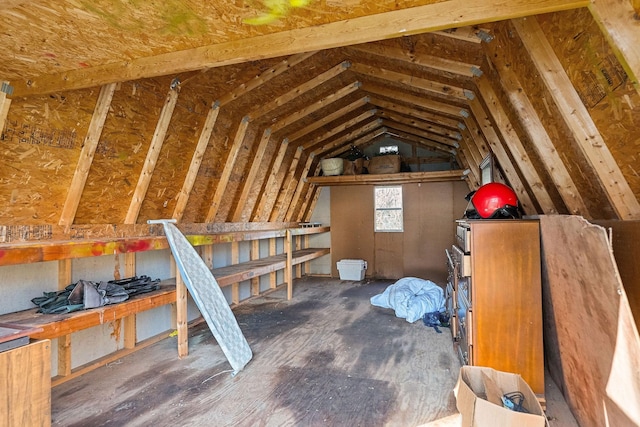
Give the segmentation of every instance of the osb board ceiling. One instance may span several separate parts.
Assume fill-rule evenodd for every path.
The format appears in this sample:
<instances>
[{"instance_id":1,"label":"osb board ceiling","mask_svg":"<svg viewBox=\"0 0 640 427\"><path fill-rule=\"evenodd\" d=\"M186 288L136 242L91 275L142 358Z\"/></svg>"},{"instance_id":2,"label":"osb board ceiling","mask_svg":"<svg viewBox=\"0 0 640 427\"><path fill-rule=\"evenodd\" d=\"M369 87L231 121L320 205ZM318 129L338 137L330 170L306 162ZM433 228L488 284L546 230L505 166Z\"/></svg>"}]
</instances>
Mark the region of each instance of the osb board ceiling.
<instances>
[{"instance_id":1,"label":"osb board ceiling","mask_svg":"<svg viewBox=\"0 0 640 427\"><path fill-rule=\"evenodd\" d=\"M586 116L573 116L562 102L578 90L574 75L586 66L583 51L587 45L563 46L576 35L576 26L591 15L587 9L551 13L518 21L517 17L587 5L583 2L556 1L512 2L499 9L488 3L451 1L424 3L307 2L303 7L288 7L284 15L266 25L243 24L243 12L261 5L176 2L172 10L181 17L172 30L193 31L179 22L191 22L185 8L201 13L201 20L225 19L203 33L174 35L160 31L165 6L146 4L135 10L151 14L148 35L136 39L113 23L113 14L124 13L135 4L118 2L98 26L80 31L74 26L96 17L106 5L21 3L0 6L0 13L13 23L0 36L33 41L27 30L43 18L33 10L51 15L51 23L37 33L68 23L69 33L86 35L84 55L109 52L99 63L72 66L71 57L79 52L73 37L60 66L42 53L60 34L0 64L0 75L14 86L3 135L6 146L1 162L15 172L0 184L5 220L22 225L44 220L55 223L131 223L172 216L187 222L300 221L312 210L316 191L305 179L318 174L320 159L344 154L352 144L363 148L390 134L410 147L432 150L461 169L455 179L465 178L471 189L479 184L478 165L491 149L507 182L515 188L526 213L576 213L591 218L633 218L640 215L633 149L637 143L635 110L640 103L630 81L612 87L606 99L591 107L578 96L574 109L587 108ZM581 37L591 40L598 57L616 61L598 25L585 26ZM54 143L38 135L74 131L78 142L65 156ZM545 61L556 56L568 77L564 82L547 75ZM137 14L122 23L136 35ZM105 31L101 39L89 44L89 37L99 27ZM65 18L65 13L83 11L78 22ZM608 116L620 118L619 128L604 118ZM334 17L324 11L343 10ZM535 32L535 47L527 35ZM616 159L613 167L604 154ZM503 17L515 19L492 24Z\"/></svg>"}]
</instances>

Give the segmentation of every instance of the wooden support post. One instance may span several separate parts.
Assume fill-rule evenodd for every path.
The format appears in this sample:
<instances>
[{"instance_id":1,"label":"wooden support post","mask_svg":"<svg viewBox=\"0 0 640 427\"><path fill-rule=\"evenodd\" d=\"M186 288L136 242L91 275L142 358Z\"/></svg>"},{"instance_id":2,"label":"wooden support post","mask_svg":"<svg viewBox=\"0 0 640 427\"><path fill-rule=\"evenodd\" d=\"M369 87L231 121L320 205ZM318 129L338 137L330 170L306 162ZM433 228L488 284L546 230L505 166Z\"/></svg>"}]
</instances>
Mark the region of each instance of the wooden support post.
<instances>
[{"instance_id":1,"label":"wooden support post","mask_svg":"<svg viewBox=\"0 0 640 427\"><path fill-rule=\"evenodd\" d=\"M269 256L275 256L277 253L277 242L276 238L270 238L269 241ZM270 288L274 290L277 286L277 273L278 272L274 271L270 273Z\"/></svg>"},{"instance_id":2,"label":"wooden support post","mask_svg":"<svg viewBox=\"0 0 640 427\"><path fill-rule=\"evenodd\" d=\"M292 262L292 251L293 253L291 231L286 229L285 248L287 259L285 269L285 280L287 284L287 300L292 300L293 283Z\"/></svg>"},{"instance_id":3,"label":"wooden support post","mask_svg":"<svg viewBox=\"0 0 640 427\"><path fill-rule=\"evenodd\" d=\"M251 259L256 260L260 259L260 240L254 240L250 243L252 244L251 251ZM260 276L251 278L251 296L260 295Z\"/></svg>"},{"instance_id":4,"label":"wooden support post","mask_svg":"<svg viewBox=\"0 0 640 427\"><path fill-rule=\"evenodd\" d=\"M187 313L187 290L181 275L177 273L176 278L176 327L178 338L178 353L179 359L188 356L188 336Z\"/></svg>"},{"instance_id":5,"label":"wooden support post","mask_svg":"<svg viewBox=\"0 0 640 427\"><path fill-rule=\"evenodd\" d=\"M57 340L57 353L58 357L57 372L58 376L67 376L71 374L72 367L71 352L71 334L66 334L68 335L60 336ZM72 259L64 259L58 261L58 289L62 290L67 286L72 283Z\"/></svg>"},{"instance_id":6,"label":"wooden support post","mask_svg":"<svg viewBox=\"0 0 640 427\"><path fill-rule=\"evenodd\" d=\"M302 248L309 248L310 242L309 235L305 235L303 238ZM310 273L310 262L306 262L302 265L304 266L303 274L305 275L309 275Z\"/></svg>"},{"instance_id":7,"label":"wooden support post","mask_svg":"<svg viewBox=\"0 0 640 427\"><path fill-rule=\"evenodd\" d=\"M124 348L129 349L133 349L135 346L137 341L136 320L136 314L132 314L124 318ZM136 258L135 253L129 252L124 254L125 260L125 277L132 277L136 275Z\"/></svg>"},{"instance_id":8,"label":"wooden support post","mask_svg":"<svg viewBox=\"0 0 640 427\"><path fill-rule=\"evenodd\" d=\"M238 242L231 242L231 264L239 264L239 246ZM239 283L232 283L232 304L239 304L240 300L239 289Z\"/></svg>"}]
</instances>

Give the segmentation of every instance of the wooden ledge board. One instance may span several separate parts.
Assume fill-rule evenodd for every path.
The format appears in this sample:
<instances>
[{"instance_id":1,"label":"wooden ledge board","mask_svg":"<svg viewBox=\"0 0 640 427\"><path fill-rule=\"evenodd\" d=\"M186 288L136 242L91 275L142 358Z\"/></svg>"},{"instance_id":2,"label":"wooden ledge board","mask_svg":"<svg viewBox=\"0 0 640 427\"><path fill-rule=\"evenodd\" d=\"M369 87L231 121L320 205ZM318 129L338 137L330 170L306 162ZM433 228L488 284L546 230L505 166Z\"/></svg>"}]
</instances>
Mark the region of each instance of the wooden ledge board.
<instances>
[{"instance_id":1,"label":"wooden ledge board","mask_svg":"<svg viewBox=\"0 0 640 427\"><path fill-rule=\"evenodd\" d=\"M155 291L134 296L124 302L97 308L62 314L49 314L37 313L37 308L25 310L0 316L0 322L38 328L42 331L29 335L34 339L51 339L70 334L74 332L120 319L132 314L148 310L164 305L176 302L175 279L169 279L161 282L161 288Z\"/></svg>"}]
</instances>

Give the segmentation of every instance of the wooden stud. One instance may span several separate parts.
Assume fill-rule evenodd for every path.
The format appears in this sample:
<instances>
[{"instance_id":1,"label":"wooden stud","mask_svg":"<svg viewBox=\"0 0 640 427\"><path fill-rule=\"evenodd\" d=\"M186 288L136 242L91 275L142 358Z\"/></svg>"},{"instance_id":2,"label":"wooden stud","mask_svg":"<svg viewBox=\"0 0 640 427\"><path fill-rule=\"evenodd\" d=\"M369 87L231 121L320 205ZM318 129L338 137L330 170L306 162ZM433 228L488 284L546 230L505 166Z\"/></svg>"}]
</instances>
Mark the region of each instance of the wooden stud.
<instances>
[{"instance_id":1,"label":"wooden stud","mask_svg":"<svg viewBox=\"0 0 640 427\"><path fill-rule=\"evenodd\" d=\"M362 44L363 45L350 46L346 49L362 52L369 56L374 55L381 56L387 59L415 64L425 68L470 78L474 76L471 70L474 64L460 62L419 52L410 52L402 48L389 46L381 46Z\"/></svg>"},{"instance_id":2,"label":"wooden stud","mask_svg":"<svg viewBox=\"0 0 640 427\"><path fill-rule=\"evenodd\" d=\"M532 19L516 19L512 22L542 79L559 110L564 121L574 135L575 141L589 163L603 188L612 206L620 219L627 220L640 219L640 203L634 194L585 107L539 25L534 18Z\"/></svg>"},{"instance_id":3,"label":"wooden stud","mask_svg":"<svg viewBox=\"0 0 640 427\"><path fill-rule=\"evenodd\" d=\"M260 259L260 240L253 240L251 243L251 260L255 260ZM260 277L253 277L251 280L251 296L255 296L260 294Z\"/></svg>"},{"instance_id":4,"label":"wooden stud","mask_svg":"<svg viewBox=\"0 0 640 427\"><path fill-rule=\"evenodd\" d=\"M457 118L453 118L440 114L422 110L415 108L415 105L409 106L403 105L396 102L383 99L382 98L372 97L370 103L374 106L393 111L433 124L435 124L439 127L448 128L457 132L459 120Z\"/></svg>"},{"instance_id":5,"label":"wooden stud","mask_svg":"<svg viewBox=\"0 0 640 427\"><path fill-rule=\"evenodd\" d=\"M72 224L76 214L78 206L94 156L111 103L116 87L115 82L102 87L98 98L95 110L92 116L88 131L83 143L79 159L71 182L69 188L59 221L59 225L68 227Z\"/></svg>"},{"instance_id":6,"label":"wooden stud","mask_svg":"<svg viewBox=\"0 0 640 427\"><path fill-rule=\"evenodd\" d=\"M589 2L588 7L595 20L600 26L603 32L607 38L610 46L623 67L627 73L635 89L640 93L640 46L637 41L638 37L638 16L640 16L640 1L636 0L600 0Z\"/></svg>"},{"instance_id":7,"label":"wooden stud","mask_svg":"<svg viewBox=\"0 0 640 427\"><path fill-rule=\"evenodd\" d=\"M266 128L263 133L259 143L255 154L251 160L251 166L249 172L244 180L242 184L242 188L239 199L232 217L232 222L240 222L242 218L242 214L247 204L252 185L259 174L261 167L264 167L262 160L271 139L272 132L270 128Z\"/></svg>"},{"instance_id":8,"label":"wooden stud","mask_svg":"<svg viewBox=\"0 0 640 427\"><path fill-rule=\"evenodd\" d=\"M509 184L518 196L518 199L525 213L530 214L535 212L535 207L509 156L494 129L491 125L484 109L477 98L469 102L469 106L480 126L481 131L491 147L492 152L496 157L500 166L505 173Z\"/></svg>"},{"instance_id":9,"label":"wooden stud","mask_svg":"<svg viewBox=\"0 0 640 427\"><path fill-rule=\"evenodd\" d=\"M181 220L194 184L203 158L210 140L220 109L218 104L214 103L208 113L199 138L197 145L193 154L189 168L182 187L179 193L172 217L179 221Z\"/></svg>"},{"instance_id":10,"label":"wooden stud","mask_svg":"<svg viewBox=\"0 0 640 427\"><path fill-rule=\"evenodd\" d=\"M269 256L275 256L277 253L277 243L276 238L271 238L268 240L269 244ZM269 277L270 289L276 289L277 285L277 273L278 272L274 271L269 273Z\"/></svg>"},{"instance_id":11,"label":"wooden stud","mask_svg":"<svg viewBox=\"0 0 640 427\"><path fill-rule=\"evenodd\" d=\"M268 218L268 212L266 205L271 197L273 197L273 187L275 187L275 183L281 165L288 147L288 140L285 138L282 142L278 150L278 152L273 162L269 176L261 194L259 202L253 215L250 221L257 222L264 221L264 217Z\"/></svg>"},{"instance_id":12,"label":"wooden stud","mask_svg":"<svg viewBox=\"0 0 640 427\"><path fill-rule=\"evenodd\" d=\"M302 108L273 124L272 127L273 132L279 131L304 117L309 115L333 103L358 90L359 84L354 83L340 89L317 101Z\"/></svg>"},{"instance_id":13,"label":"wooden stud","mask_svg":"<svg viewBox=\"0 0 640 427\"><path fill-rule=\"evenodd\" d=\"M301 172L300 176L292 178L295 180L297 179L297 184L292 196L289 198L291 199L285 198L284 201L288 205L288 209L281 209L280 215L278 216L279 220L292 221L292 217L296 206L299 200L302 196L303 189L305 185L305 178L307 177L313 161L314 161L315 157L314 153L311 153L308 157L306 162Z\"/></svg>"},{"instance_id":14,"label":"wooden stud","mask_svg":"<svg viewBox=\"0 0 640 427\"><path fill-rule=\"evenodd\" d=\"M312 51L308 52L304 52L299 54L293 55L282 61L276 66L270 68L247 82L240 85L226 94L218 100L218 105L221 107L236 99L261 86L278 76L289 70L294 66L315 55L318 51Z\"/></svg>"},{"instance_id":15,"label":"wooden stud","mask_svg":"<svg viewBox=\"0 0 640 427\"><path fill-rule=\"evenodd\" d=\"M231 265L235 265L239 263L239 247L238 242L231 242ZM239 288L239 283L232 283L232 303L237 305L240 301Z\"/></svg>"},{"instance_id":16,"label":"wooden stud","mask_svg":"<svg viewBox=\"0 0 640 427\"><path fill-rule=\"evenodd\" d=\"M490 45L486 46L492 53L491 58L503 89L508 97L512 107L518 114L520 123L531 141L536 141L532 145L536 151L570 213L576 215L580 215L588 219L592 218L587 207L551 139L526 93L524 93L517 77L510 67L505 64L501 55ZM483 85L485 76L478 81Z\"/></svg>"},{"instance_id":17,"label":"wooden stud","mask_svg":"<svg viewBox=\"0 0 640 427\"><path fill-rule=\"evenodd\" d=\"M176 276L176 326L178 346L178 357L182 359L187 356L189 352L188 345L188 325L187 302L187 288L179 271ZM172 258L174 265L176 261Z\"/></svg>"},{"instance_id":18,"label":"wooden stud","mask_svg":"<svg viewBox=\"0 0 640 427\"><path fill-rule=\"evenodd\" d=\"M448 139L452 141L446 142L449 145L454 145L460 140L461 136L458 129L453 130L432 122L424 120L418 117L411 117L416 110L404 107L406 113L399 113L393 110L393 108L387 108L379 110L378 115L379 117L395 122L413 126L417 128Z\"/></svg>"},{"instance_id":19,"label":"wooden stud","mask_svg":"<svg viewBox=\"0 0 640 427\"><path fill-rule=\"evenodd\" d=\"M124 221L125 224L131 224L136 223L141 207L146 195L161 150L165 139L166 134L178 97L178 87L170 89L166 99L156 126L152 140L140 175L126 215Z\"/></svg>"},{"instance_id":20,"label":"wooden stud","mask_svg":"<svg viewBox=\"0 0 640 427\"><path fill-rule=\"evenodd\" d=\"M442 102L432 100L416 95L412 95L408 93L402 93L400 96L397 90L391 88L387 88L377 85L369 83L364 83L362 87L363 91L371 95L377 95L394 99L396 99L404 103L411 104L416 106L439 114L443 114L451 118L455 118L459 117L462 107L458 107L454 105Z\"/></svg>"},{"instance_id":21,"label":"wooden stud","mask_svg":"<svg viewBox=\"0 0 640 427\"><path fill-rule=\"evenodd\" d=\"M269 217L269 221L279 221L281 208L289 199L290 195L290 190L293 184L293 180L295 180L295 174L297 166L303 152L302 147L298 147L289 166L287 173L280 185L278 192L277 190L278 197L274 204L271 204L271 212Z\"/></svg>"},{"instance_id":22,"label":"wooden stud","mask_svg":"<svg viewBox=\"0 0 640 427\"><path fill-rule=\"evenodd\" d=\"M225 194L226 188L234 168L236 160L242 146L249 124L249 117L245 116L241 121L235 136L234 141L229 151L221 176L219 180L208 211L205 222L214 222L221 202Z\"/></svg>"},{"instance_id":23,"label":"wooden stud","mask_svg":"<svg viewBox=\"0 0 640 427\"><path fill-rule=\"evenodd\" d=\"M327 139L335 135L337 135L363 122L369 123L369 119L376 117L376 109L371 109L338 125L334 126L328 131L325 132L311 140L301 145L302 149L318 152L324 150L318 150L316 147L321 144ZM351 136L347 135L343 135L337 140L345 142L350 140ZM377 121L378 126L382 125L380 120ZM343 143L339 143L335 145L340 145Z\"/></svg>"},{"instance_id":24,"label":"wooden stud","mask_svg":"<svg viewBox=\"0 0 640 427\"><path fill-rule=\"evenodd\" d=\"M285 243L285 249L287 257L286 265L285 270L285 280L287 284L287 300L292 300L293 286L292 259L292 250L293 252L291 231L287 230L286 234Z\"/></svg>"},{"instance_id":25,"label":"wooden stud","mask_svg":"<svg viewBox=\"0 0 640 427\"><path fill-rule=\"evenodd\" d=\"M358 63L354 63L351 67L352 71L359 74L400 84L414 88L422 89L428 93L465 103L467 99L462 88L422 78L416 76Z\"/></svg>"},{"instance_id":26,"label":"wooden stud","mask_svg":"<svg viewBox=\"0 0 640 427\"><path fill-rule=\"evenodd\" d=\"M72 367L71 350L71 334L61 336L57 339L58 359L57 373L61 376L67 376L71 374ZM72 259L58 260L58 290L62 290L72 283Z\"/></svg>"},{"instance_id":27,"label":"wooden stud","mask_svg":"<svg viewBox=\"0 0 640 427\"><path fill-rule=\"evenodd\" d=\"M316 120L311 124L293 133L288 135L289 141L295 141L337 119L341 118L351 112L365 105L369 102L369 98L365 96L331 113L324 116L318 120Z\"/></svg>"},{"instance_id":28,"label":"wooden stud","mask_svg":"<svg viewBox=\"0 0 640 427\"><path fill-rule=\"evenodd\" d=\"M137 341L136 314L132 314L124 318L124 348L131 349L135 347ZM132 277L136 276L136 253L129 252L124 254L125 264L125 277Z\"/></svg>"},{"instance_id":29,"label":"wooden stud","mask_svg":"<svg viewBox=\"0 0 640 427\"><path fill-rule=\"evenodd\" d=\"M491 115L505 143L505 149L511 153L511 157L514 161L531 190L540 208L544 214L557 214L558 210L555 206L530 159L520 139L514 130L509 118L497 96L486 77L482 76L476 82L480 95L487 106L486 112ZM487 121L488 117L481 118L476 116L476 119L481 123L485 122L488 127L493 125Z\"/></svg>"},{"instance_id":30,"label":"wooden stud","mask_svg":"<svg viewBox=\"0 0 640 427\"><path fill-rule=\"evenodd\" d=\"M318 75L275 99L266 105L262 105L250 112L249 115L252 119L256 119L302 95L313 90L317 87L349 69L350 63L345 61Z\"/></svg>"}]
</instances>

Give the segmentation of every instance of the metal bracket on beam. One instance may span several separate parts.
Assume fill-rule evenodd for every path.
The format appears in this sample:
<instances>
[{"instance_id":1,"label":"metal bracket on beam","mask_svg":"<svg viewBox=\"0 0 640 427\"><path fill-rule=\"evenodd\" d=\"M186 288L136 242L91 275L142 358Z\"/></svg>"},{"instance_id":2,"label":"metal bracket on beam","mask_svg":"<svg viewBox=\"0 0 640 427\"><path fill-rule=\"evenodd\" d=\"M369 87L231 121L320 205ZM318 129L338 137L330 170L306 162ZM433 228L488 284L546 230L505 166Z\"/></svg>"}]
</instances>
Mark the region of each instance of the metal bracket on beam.
<instances>
[{"instance_id":1,"label":"metal bracket on beam","mask_svg":"<svg viewBox=\"0 0 640 427\"><path fill-rule=\"evenodd\" d=\"M175 90L175 89L180 87L180 82L179 78L175 78L171 81L170 88L170 89Z\"/></svg>"},{"instance_id":2,"label":"metal bracket on beam","mask_svg":"<svg viewBox=\"0 0 640 427\"><path fill-rule=\"evenodd\" d=\"M469 118L470 116L469 112L467 111L469 110L462 109L459 114L463 117L465 118Z\"/></svg>"},{"instance_id":3,"label":"metal bracket on beam","mask_svg":"<svg viewBox=\"0 0 640 427\"><path fill-rule=\"evenodd\" d=\"M471 73L476 77L481 77L483 74L482 70L476 66L472 66L471 69Z\"/></svg>"},{"instance_id":4,"label":"metal bracket on beam","mask_svg":"<svg viewBox=\"0 0 640 427\"><path fill-rule=\"evenodd\" d=\"M460 122L458 122L458 125L457 125L460 130L464 130L466 129L466 125L464 123Z\"/></svg>"},{"instance_id":5,"label":"metal bracket on beam","mask_svg":"<svg viewBox=\"0 0 640 427\"><path fill-rule=\"evenodd\" d=\"M464 89L463 92L465 97L470 100L474 100L475 98L475 94L473 91L466 89Z\"/></svg>"},{"instance_id":6,"label":"metal bracket on beam","mask_svg":"<svg viewBox=\"0 0 640 427\"><path fill-rule=\"evenodd\" d=\"M10 96L14 93L13 92L14 88L7 82L2 82L2 84L0 88L0 91L5 93Z\"/></svg>"},{"instance_id":7,"label":"metal bracket on beam","mask_svg":"<svg viewBox=\"0 0 640 427\"><path fill-rule=\"evenodd\" d=\"M480 40L484 42L489 43L494 39L494 36L483 30L479 30L476 34L476 35Z\"/></svg>"}]
</instances>

